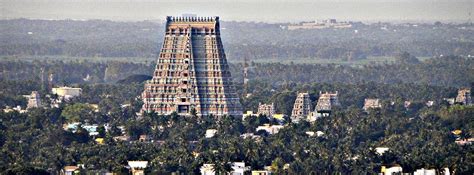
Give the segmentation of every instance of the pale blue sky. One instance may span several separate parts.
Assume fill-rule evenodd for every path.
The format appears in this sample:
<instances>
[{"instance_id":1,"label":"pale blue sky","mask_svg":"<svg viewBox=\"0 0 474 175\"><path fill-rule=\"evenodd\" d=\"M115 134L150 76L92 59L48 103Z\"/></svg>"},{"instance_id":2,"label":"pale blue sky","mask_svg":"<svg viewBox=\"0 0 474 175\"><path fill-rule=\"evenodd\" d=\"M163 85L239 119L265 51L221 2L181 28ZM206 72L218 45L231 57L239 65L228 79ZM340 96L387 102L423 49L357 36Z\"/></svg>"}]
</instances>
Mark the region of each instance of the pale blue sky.
<instances>
[{"instance_id":1,"label":"pale blue sky","mask_svg":"<svg viewBox=\"0 0 474 175\"><path fill-rule=\"evenodd\" d=\"M141 21L142 20L161 20L168 15L179 15L183 13L195 13L201 16L220 15L222 20L280 22L294 22L318 19L335 18L339 20L350 20L370 22L381 21L444 21L467 22L469 18L469 12L473 13L474 5L474 0L208 0L207 0L0 0L1 19L22 18L47 19L100 19Z\"/></svg>"}]
</instances>

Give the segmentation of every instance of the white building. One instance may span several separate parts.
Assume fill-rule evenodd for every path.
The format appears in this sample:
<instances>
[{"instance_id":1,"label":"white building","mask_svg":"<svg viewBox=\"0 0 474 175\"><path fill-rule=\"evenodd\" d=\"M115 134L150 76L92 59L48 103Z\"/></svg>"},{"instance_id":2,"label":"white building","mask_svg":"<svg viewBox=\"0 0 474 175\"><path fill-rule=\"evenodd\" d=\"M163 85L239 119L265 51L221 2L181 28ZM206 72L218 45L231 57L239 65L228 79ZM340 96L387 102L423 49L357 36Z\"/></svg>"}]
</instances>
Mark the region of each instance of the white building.
<instances>
[{"instance_id":1,"label":"white building","mask_svg":"<svg viewBox=\"0 0 474 175\"><path fill-rule=\"evenodd\" d=\"M214 137L217 132L217 130L215 129L207 129L205 134L205 138L210 138Z\"/></svg>"},{"instance_id":2,"label":"white building","mask_svg":"<svg viewBox=\"0 0 474 175\"><path fill-rule=\"evenodd\" d=\"M77 122L73 122L75 123L69 123L64 125L63 128L65 130L70 130L74 133L76 132L80 124L83 129L87 130L90 136L94 136L100 134L97 131L98 126L97 124L89 125L81 125L81 123Z\"/></svg>"},{"instance_id":3,"label":"white building","mask_svg":"<svg viewBox=\"0 0 474 175\"><path fill-rule=\"evenodd\" d=\"M132 175L145 175L144 170L147 167L148 161L128 161L128 165L131 169L132 173Z\"/></svg>"},{"instance_id":4,"label":"white building","mask_svg":"<svg viewBox=\"0 0 474 175\"><path fill-rule=\"evenodd\" d=\"M403 171L402 167L399 165L395 165L389 168L384 167L386 166L382 166L382 173L385 175L393 175L402 173Z\"/></svg>"},{"instance_id":5,"label":"white building","mask_svg":"<svg viewBox=\"0 0 474 175\"><path fill-rule=\"evenodd\" d=\"M251 175L270 175L273 173L271 171L265 170L254 170L256 171L251 171Z\"/></svg>"},{"instance_id":6,"label":"white building","mask_svg":"<svg viewBox=\"0 0 474 175\"><path fill-rule=\"evenodd\" d=\"M58 96L67 100L74 97L80 96L82 92L82 89L80 88L76 88L64 86L65 87L52 88L52 93L58 95Z\"/></svg>"},{"instance_id":7,"label":"white building","mask_svg":"<svg viewBox=\"0 0 474 175\"><path fill-rule=\"evenodd\" d=\"M436 175L436 170L434 169L427 169L421 168L423 169L419 169L414 172L414 175Z\"/></svg>"},{"instance_id":8,"label":"white building","mask_svg":"<svg viewBox=\"0 0 474 175\"><path fill-rule=\"evenodd\" d=\"M284 126L280 125L274 125L270 126L269 124L264 124L263 126L259 126L256 128L256 132L261 131L259 130L264 130L270 134L274 134L278 133L280 129L284 128Z\"/></svg>"},{"instance_id":9,"label":"white building","mask_svg":"<svg viewBox=\"0 0 474 175\"><path fill-rule=\"evenodd\" d=\"M12 108L8 106L7 105L5 109L2 110L6 113L7 113L16 111L20 113L24 113L28 111L26 110L24 110L20 107L22 106L17 105L19 106L15 107Z\"/></svg>"},{"instance_id":10,"label":"white building","mask_svg":"<svg viewBox=\"0 0 474 175\"><path fill-rule=\"evenodd\" d=\"M64 175L70 175L79 174L79 167L75 166L66 166L61 170L63 171L59 174Z\"/></svg>"},{"instance_id":11,"label":"white building","mask_svg":"<svg viewBox=\"0 0 474 175\"><path fill-rule=\"evenodd\" d=\"M320 137L324 135L325 133L321 131L315 131L317 132L310 131L306 131L308 132L304 132L309 136L311 137L315 136Z\"/></svg>"},{"instance_id":12,"label":"white building","mask_svg":"<svg viewBox=\"0 0 474 175\"><path fill-rule=\"evenodd\" d=\"M432 100L428 101L424 104L429 107L430 107L434 105L434 101L430 101Z\"/></svg>"},{"instance_id":13,"label":"white building","mask_svg":"<svg viewBox=\"0 0 474 175\"><path fill-rule=\"evenodd\" d=\"M228 173L231 175L244 175L244 172L248 170L247 166L246 168L245 166L245 162L233 162L231 166L232 167L232 171ZM201 175L213 175L217 174L214 170L214 164L203 164L200 169Z\"/></svg>"},{"instance_id":14,"label":"white building","mask_svg":"<svg viewBox=\"0 0 474 175\"><path fill-rule=\"evenodd\" d=\"M376 148L375 149L376 153L380 155L382 155L387 151L390 149L386 147L378 147Z\"/></svg>"},{"instance_id":15,"label":"white building","mask_svg":"<svg viewBox=\"0 0 474 175\"><path fill-rule=\"evenodd\" d=\"M248 169L245 166L245 162L234 162L232 165L232 169L233 169L231 173L229 174L236 175L244 175L244 172Z\"/></svg>"},{"instance_id":16,"label":"white building","mask_svg":"<svg viewBox=\"0 0 474 175\"><path fill-rule=\"evenodd\" d=\"M253 134L255 133L243 133L245 134L241 134L240 137L244 139L250 138L253 139L257 139L261 137L258 135Z\"/></svg>"}]
</instances>

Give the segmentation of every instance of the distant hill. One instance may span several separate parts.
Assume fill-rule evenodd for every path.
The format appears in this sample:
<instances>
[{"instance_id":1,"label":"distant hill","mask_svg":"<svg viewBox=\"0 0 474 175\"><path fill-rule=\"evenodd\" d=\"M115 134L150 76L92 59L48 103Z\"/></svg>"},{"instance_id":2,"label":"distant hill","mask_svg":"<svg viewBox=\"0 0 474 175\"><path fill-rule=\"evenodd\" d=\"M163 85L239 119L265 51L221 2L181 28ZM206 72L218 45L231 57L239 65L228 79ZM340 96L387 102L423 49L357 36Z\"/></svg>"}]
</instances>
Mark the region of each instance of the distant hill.
<instances>
[{"instance_id":1,"label":"distant hill","mask_svg":"<svg viewBox=\"0 0 474 175\"><path fill-rule=\"evenodd\" d=\"M152 79L152 76L144 75L131 75L124 79L117 81L118 84L122 84L139 83L144 82L144 81Z\"/></svg>"}]
</instances>

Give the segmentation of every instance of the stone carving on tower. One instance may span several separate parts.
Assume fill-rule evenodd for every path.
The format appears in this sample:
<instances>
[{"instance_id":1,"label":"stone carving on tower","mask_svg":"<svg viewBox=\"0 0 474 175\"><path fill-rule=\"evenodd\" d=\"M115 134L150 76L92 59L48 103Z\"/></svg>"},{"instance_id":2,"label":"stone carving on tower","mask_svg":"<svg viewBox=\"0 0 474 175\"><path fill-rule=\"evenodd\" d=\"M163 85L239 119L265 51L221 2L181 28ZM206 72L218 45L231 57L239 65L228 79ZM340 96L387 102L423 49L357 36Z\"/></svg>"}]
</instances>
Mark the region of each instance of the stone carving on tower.
<instances>
[{"instance_id":1,"label":"stone carving on tower","mask_svg":"<svg viewBox=\"0 0 474 175\"><path fill-rule=\"evenodd\" d=\"M142 111L147 112L155 112L161 115L168 115L176 111L179 115L190 115L195 112L198 116L207 115L221 116L225 115L242 116L242 111L240 102L232 83L232 79L220 36L219 17L169 17L167 19L164 40L155 70L152 79L147 81L145 85L145 89L142 94L143 104Z\"/></svg>"},{"instance_id":2,"label":"stone carving on tower","mask_svg":"<svg viewBox=\"0 0 474 175\"><path fill-rule=\"evenodd\" d=\"M297 98L296 98L292 112L291 118L293 122L298 122L303 119L307 119L310 114L311 114L312 110L311 100L309 94L310 93L298 93Z\"/></svg>"},{"instance_id":3,"label":"stone carving on tower","mask_svg":"<svg viewBox=\"0 0 474 175\"><path fill-rule=\"evenodd\" d=\"M472 104L471 93L471 89L467 88L462 88L458 90L458 94L455 100L458 103L465 105L470 105Z\"/></svg>"}]
</instances>

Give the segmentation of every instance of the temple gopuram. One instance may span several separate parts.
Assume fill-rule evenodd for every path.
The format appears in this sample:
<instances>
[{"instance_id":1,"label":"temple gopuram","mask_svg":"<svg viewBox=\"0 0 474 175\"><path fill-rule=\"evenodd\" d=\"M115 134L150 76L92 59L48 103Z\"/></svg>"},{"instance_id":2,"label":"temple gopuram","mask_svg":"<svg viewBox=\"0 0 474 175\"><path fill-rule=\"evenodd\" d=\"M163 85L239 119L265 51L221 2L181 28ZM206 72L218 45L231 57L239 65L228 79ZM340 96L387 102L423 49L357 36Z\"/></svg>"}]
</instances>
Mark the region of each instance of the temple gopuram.
<instances>
[{"instance_id":1,"label":"temple gopuram","mask_svg":"<svg viewBox=\"0 0 474 175\"><path fill-rule=\"evenodd\" d=\"M242 117L242 112L241 105L232 83L232 79L220 36L219 17L172 17L168 16L166 19L166 26L164 39L155 70L152 79L146 82L144 91L142 97L144 103L142 109L143 112L155 112L160 115L168 115L176 111L179 115L191 115L195 114L198 116L208 115L219 116L229 115Z\"/></svg>"}]
</instances>

